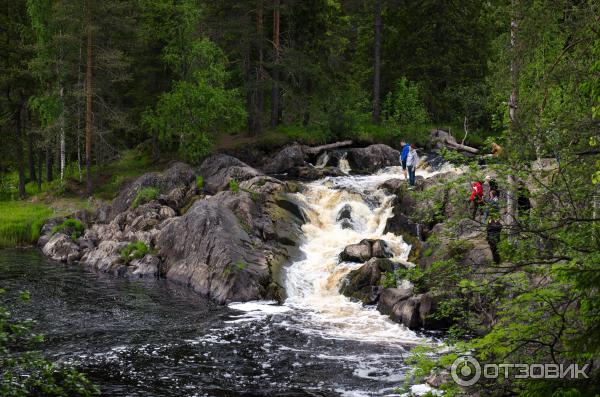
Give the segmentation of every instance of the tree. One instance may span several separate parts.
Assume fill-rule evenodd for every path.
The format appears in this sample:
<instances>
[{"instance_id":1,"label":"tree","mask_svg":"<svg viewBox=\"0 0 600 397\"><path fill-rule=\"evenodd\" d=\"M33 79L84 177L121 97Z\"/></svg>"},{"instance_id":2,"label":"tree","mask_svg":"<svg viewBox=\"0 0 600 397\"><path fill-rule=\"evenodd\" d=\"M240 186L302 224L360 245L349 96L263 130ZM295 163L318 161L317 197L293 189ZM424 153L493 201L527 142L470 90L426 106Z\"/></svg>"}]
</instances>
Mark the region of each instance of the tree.
<instances>
[{"instance_id":1,"label":"tree","mask_svg":"<svg viewBox=\"0 0 600 397\"><path fill-rule=\"evenodd\" d=\"M373 72L373 105L372 120L374 124L380 124L380 89L381 61L381 43L382 27L381 4L381 0L375 0L374 21L374 41Z\"/></svg>"},{"instance_id":2,"label":"tree","mask_svg":"<svg viewBox=\"0 0 600 397\"><path fill-rule=\"evenodd\" d=\"M280 118L280 103L279 80L279 65L278 65L280 53L280 0L273 0L273 36L272 57L273 61L272 72L271 109L271 127L275 127L279 124Z\"/></svg>"}]
</instances>

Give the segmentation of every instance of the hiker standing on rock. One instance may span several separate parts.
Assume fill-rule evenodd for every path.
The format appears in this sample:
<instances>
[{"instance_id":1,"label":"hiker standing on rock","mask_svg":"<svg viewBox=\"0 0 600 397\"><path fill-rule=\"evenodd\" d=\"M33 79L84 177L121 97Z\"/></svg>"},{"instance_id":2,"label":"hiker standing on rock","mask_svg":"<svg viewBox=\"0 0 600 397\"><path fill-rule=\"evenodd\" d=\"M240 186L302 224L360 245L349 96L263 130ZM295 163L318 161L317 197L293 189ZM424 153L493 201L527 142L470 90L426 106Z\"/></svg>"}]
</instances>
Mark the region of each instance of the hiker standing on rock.
<instances>
[{"instance_id":1,"label":"hiker standing on rock","mask_svg":"<svg viewBox=\"0 0 600 397\"><path fill-rule=\"evenodd\" d=\"M401 153L400 160L402 167L403 173L405 180L407 177L407 159L409 152L410 148L408 144L403 140L402 139L400 143L401 145Z\"/></svg>"},{"instance_id":2,"label":"hiker standing on rock","mask_svg":"<svg viewBox=\"0 0 600 397\"><path fill-rule=\"evenodd\" d=\"M415 174L419 159L418 158L417 152L413 144L410 144L410 146L407 157L406 164L409 176L409 185L414 188L415 185Z\"/></svg>"}]
</instances>

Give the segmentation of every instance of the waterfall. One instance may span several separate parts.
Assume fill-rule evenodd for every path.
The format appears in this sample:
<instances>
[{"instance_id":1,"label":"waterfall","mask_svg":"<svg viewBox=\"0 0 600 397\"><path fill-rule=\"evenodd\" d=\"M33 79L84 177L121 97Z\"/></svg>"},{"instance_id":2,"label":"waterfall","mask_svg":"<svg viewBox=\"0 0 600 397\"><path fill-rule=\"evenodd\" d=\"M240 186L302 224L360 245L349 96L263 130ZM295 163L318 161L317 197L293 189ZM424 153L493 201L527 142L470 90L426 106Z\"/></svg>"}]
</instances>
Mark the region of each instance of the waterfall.
<instances>
[{"instance_id":1,"label":"waterfall","mask_svg":"<svg viewBox=\"0 0 600 397\"><path fill-rule=\"evenodd\" d=\"M347 152L344 152L340 159L339 158L338 168L345 174L349 174L351 170L351 168L348 160L347 159Z\"/></svg>"},{"instance_id":2,"label":"waterfall","mask_svg":"<svg viewBox=\"0 0 600 397\"><path fill-rule=\"evenodd\" d=\"M308 220L302 227L304 237L300 246L303 257L283 269L283 284L287 297L282 309L286 315L285 326L299 331L336 339L391 343L402 345L424 343L424 339L400 324L395 323L372 307L367 307L340 294L339 289L344 278L350 271L360 268L362 263L339 262L339 255L347 245L358 243L361 239L383 239L393 254L392 261L406 261L412 247L405 242L402 236L384 232L387 221L392 215L395 196L378 187L388 179L404 179L401 167L388 167L373 175L329 177L306 184L300 193L295 194L297 199L302 205ZM418 169L417 174L427 177L450 169L444 167L437 171ZM236 309L251 311L262 310L253 304L236 305ZM350 208L350 222L343 223L339 216L342 209L346 211ZM273 306L264 308L264 312L273 313Z\"/></svg>"}]
</instances>

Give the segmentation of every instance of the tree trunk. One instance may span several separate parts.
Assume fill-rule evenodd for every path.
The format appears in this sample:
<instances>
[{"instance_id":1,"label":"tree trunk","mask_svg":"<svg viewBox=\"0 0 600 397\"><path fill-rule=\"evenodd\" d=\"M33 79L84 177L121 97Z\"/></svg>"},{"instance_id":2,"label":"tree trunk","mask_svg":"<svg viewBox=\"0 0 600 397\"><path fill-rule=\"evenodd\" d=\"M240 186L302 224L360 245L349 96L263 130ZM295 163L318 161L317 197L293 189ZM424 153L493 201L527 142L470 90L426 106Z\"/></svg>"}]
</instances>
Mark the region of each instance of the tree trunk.
<instances>
[{"instance_id":1,"label":"tree trunk","mask_svg":"<svg viewBox=\"0 0 600 397\"><path fill-rule=\"evenodd\" d=\"M38 150L37 167L38 167L37 180L38 190L41 191L42 181L42 160L43 154L41 150Z\"/></svg>"},{"instance_id":2,"label":"tree trunk","mask_svg":"<svg viewBox=\"0 0 600 397\"><path fill-rule=\"evenodd\" d=\"M18 190L19 198L22 199L26 197L25 182L25 177L23 149L23 143L22 139L23 133L23 119L22 115L24 107L24 103L22 101L18 106L15 113L16 133L16 150L18 173Z\"/></svg>"},{"instance_id":3,"label":"tree trunk","mask_svg":"<svg viewBox=\"0 0 600 397\"><path fill-rule=\"evenodd\" d=\"M279 124L280 118L280 113L279 109L280 105L279 80L279 68L278 61L279 63L280 40L280 0L274 0L273 5L274 6L273 13L273 69L272 76L273 80L272 84L271 101L272 106L271 109L271 127L275 128Z\"/></svg>"},{"instance_id":4,"label":"tree trunk","mask_svg":"<svg viewBox=\"0 0 600 397\"><path fill-rule=\"evenodd\" d=\"M87 54L85 88L86 94L86 109L85 132L85 143L86 165L86 177L87 195L92 196L91 154L92 156L92 125L93 121L92 114L93 109L92 88L92 64L93 60L91 14L91 9L90 9L92 0L87 0L86 8Z\"/></svg>"},{"instance_id":5,"label":"tree trunk","mask_svg":"<svg viewBox=\"0 0 600 397\"><path fill-rule=\"evenodd\" d=\"M256 103L255 126L254 133L259 134L262 130L262 119L264 112L264 70L263 63L264 65L263 42L264 38L263 29L264 24L263 21L263 0L258 0L256 19L256 25L257 39L256 43L258 55L258 59L256 67Z\"/></svg>"},{"instance_id":6,"label":"tree trunk","mask_svg":"<svg viewBox=\"0 0 600 397\"><path fill-rule=\"evenodd\" d=\"M517 46L518 14L517 12L518 0L511 0L511 6L512 10L510 36L511 38L511 63L510 67L511 81L511 93L508 104L509 108L509 126L511 138L515 140L518 127L517 111L518 95L519 65ZM515 227L517 220L517 183L514 175L509 174L507 178L508 185L507 194L507 207L505 223L508 229L509 240L514 240Z\"/></svg>"},{"instance_id":7,"label":"tree trunk","mask_svg":"<svg viewBox=\"0 0 600 397\"><path fill-rule=\"evenodd\" d=\"M375 29L374 42L373 85L373 109L372 120L374 124L380 124L380 63L381 41L382 22L381 13L381 0L375 0Z\"/></svg>"},{"instance_id":8,"label":"tree trunk","mask_svg":"<svg viewBox=\"0 0 600 397\"><path fill-rule=\"evenodd\" d=\"M46 147L46 151L45 155L46 159L46 181L50 183L53 179L53 171L52 167L53 167L52 157L51 146L49 142Z\"/></svg>"},{"instance_id":9,"label":"tree trunk","mask_svg":"<svg viewBox=\"0 0 600 397\"><path fill-rule=\"evenodd\" d=\"M29 174L29 180L31 181L35 181L37 180L36 175L36 168L34 147L33 138L33 133L30 131L27 135L28 154Z\"/></svg>"},{"instance_id":10,"label":"tree trunk","mask_svg":"<svg viewBox=\"0 0 600 397\"><path fill-rule=\"evenodd\" d=\"M65 142L65 128L64 105L64 90L62 85L59 90L60 100L63 105L63 110L61 113L59 121L60 125L60 178L61 184L64 180L64 175L66 163Z\"/></svg>"}]
</instances>

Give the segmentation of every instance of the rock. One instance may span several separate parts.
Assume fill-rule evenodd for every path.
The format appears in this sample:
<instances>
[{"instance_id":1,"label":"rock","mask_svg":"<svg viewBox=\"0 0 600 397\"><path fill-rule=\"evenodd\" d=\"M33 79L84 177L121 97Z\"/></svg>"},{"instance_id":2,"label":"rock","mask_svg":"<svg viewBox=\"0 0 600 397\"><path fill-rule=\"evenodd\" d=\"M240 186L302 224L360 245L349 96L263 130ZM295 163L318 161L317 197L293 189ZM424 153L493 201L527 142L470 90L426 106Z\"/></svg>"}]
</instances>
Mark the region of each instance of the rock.
<instances>
[{"instance_id":1,"label":"rock","mask_svg":"<svg viewBox=\"0 0 600 397\"><path fill-rule=\"evenodd\" d=\"M346 262L364 262L368 260L372 257L372 251L371 242L365 239L358 243L350 245L345 248L340 255L340 260Z\"/></svg>"},{"instance_id":2,"label":"rock","mask_svg":"<svg viewBox=\"0 0 600 397\"><path fill-rule=\"evenodd\" d=\"M377 309L383 314L389 315L392 320L403 324L411 329L417 329L423 327L430 329L437 329L446 325L444 322L431 319L430 316L436 309L436 301L429 293L413 295L411 289L389 288L383 290L379 298Z\"/></svg>"},{"instance_id":3,"label":"rock","mask_svg":"<svg viewBox=\"0 0 600 397\"><path fill-rule=\"evenodd\" d=\"M37 243L39 247L43 248L50 240L53 236L52 232L53 228L63 223L66 218L64 217L58 217L54 218L49 218L42 226L40 232L40 236Z\"/></svg>"},{"instance_id":4,"label":"rock","mask_svg":"<svg viewBox=\"0 0 600 397\"><path fill-rule=\"evenodd\" d=\"M203 188L206 193L213 194L228 189L230 181L233 180L240 182L251 179L262 174L262 173L236 158L223 154L215 154L204 160L200 167L199 172L203 179Z\"/></svg>"},{"instance_id":5,"label":"rock","mask_svg":"<svg viewBox=\"0 0 600 397\"><path fill-rule=\"evenodd\" d=\"M264 167L264 171L269 174L284 174L297 167L307 166L307 155L305 152L305 146L297 144L292 144L294 145L287 146L280 150L274 158Z\"/></svg>"},{"instance_id":6,"label":"rock","mask_svg":"<svg viewBox=\"0 0 600 397\"><path fill-rule=\"evenodd\" d=\"M377 239L379 240L375 240L372 244L372 256L376 258L389 258L393 257L393 253L392 253L387 245L387 243L383 240Z\"/></svg>"},{"instance_id":7,"label":"rock","mask_svg":"<svg viewBox=\"0 0 600 397\"><path fill-rule=\"evenodd\" d=\"M336 217L336 222L340 223L342 228L345 229L353 229L352 216L351 218L352 212L352 208L349 204L345 204L343 208L341 209Z\"/></svg>"},{"instance_id":8,"label":"rock","mask_svg":"<svg viewBox=\"0 0 600 397\"><path fill-rule=\"evenodd\" d=\"M128 275L140 277L159 276L159 270L160 262L159 258L149 254L147 254L141 259L135 259L130 262L127 269Z\"/></svg>"},{"instance_id":9,"label":"rock","mask_svg":"<svg viewBox=\"0 0 600 397\"><path fill-rule=\"evenodd\" d=\"M373 172L383 167L400 165L400 152L384 144L376 144L361 148L347 149L347 158L352 169L353 170L359 172Z\"/></svg>"},{"instance_id":10,"label":"rock","mask_svg":"<svg viewBox=\"0 0 600 397\"><path fill-rule=\"evenodd\" d=\"M88 251L82 256L81 261L82 262L96 270L109 273L116 275L122 274L122 269L125 269L125 265L119 252L129 243L109 240L107 241L102 241L93 249Z\"/></svg>"},{"instance_id":11,"label":"rock","mask_svg":"<svg viewBox=\"0 0 600 397\"><path fill-rule=\"evenodd\" d=\"M81 254L79 246L68 236L62 233L55 233L43 247L42 250L43 254L51 258L51 259L63 262L72 263L80 258Z\"/></svg>"},{"instance_id":12,"label":"rock","mask_svg":"<svg viewBox=\"0 0 600 397\"><path fill-rule=\"evenodd\" d=\"M445 371L443 372L434 372L430 374L430 376L425 379L425 382L429 385L435 388L439 388L440 386L449 382L450 381L449 374Z\"/></svg>"},{"instance_id":13,"label":"rock","mask_svg":"<svg viewBox=\"0 0 600 397\"><path fill-rule=\"evenodd\" d=\"M195 189L195 173L190 166L183 163L176 163L162 173L147 173L141 176L128 186L122 190L119 194L113 201L111 209L111 220L118 215L129 209L138 194L143 188L154 187L158 189L160 193L167 193L172 192L174 188ZM176 203L179 205L184 203ZM178 207L173 209L180 209Z\"/></svg>"},{"instance_id":14,"label":"rock","mask_svg":"<svg viewBox=\"0 0 600 397\"><path fill-rule=\"evenodd\" d=\"M372 258L358 269L350 272L344 281L339 292L346 296L357 299L366 304L371 304L376 302L382 289L380 282L383 272L393 271L393 266L392 262L386 259L378 258Z\"/></svg>"},{"instance_id":15,"label":"rock","mask_svg":"<svg viewBox=\"0 0 600 397\"><path fill-rule=\"evenodd\" d=\"M395 178L386 181L378 186L378 189L382 189L386 190L391 193L394 193L401 189L406 187L407 183L407 181L403 179Z\"/></svg>"}]
</instances>

